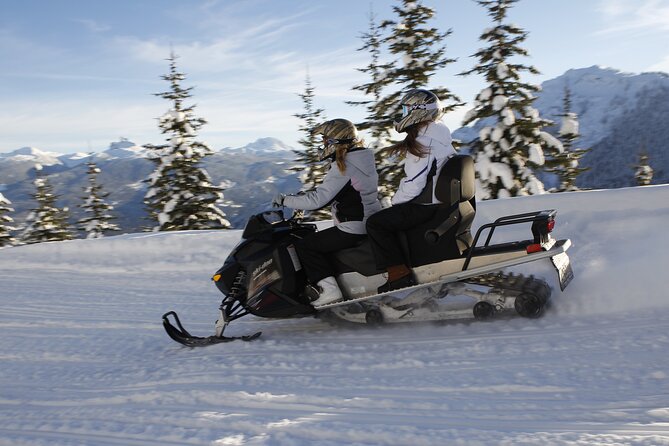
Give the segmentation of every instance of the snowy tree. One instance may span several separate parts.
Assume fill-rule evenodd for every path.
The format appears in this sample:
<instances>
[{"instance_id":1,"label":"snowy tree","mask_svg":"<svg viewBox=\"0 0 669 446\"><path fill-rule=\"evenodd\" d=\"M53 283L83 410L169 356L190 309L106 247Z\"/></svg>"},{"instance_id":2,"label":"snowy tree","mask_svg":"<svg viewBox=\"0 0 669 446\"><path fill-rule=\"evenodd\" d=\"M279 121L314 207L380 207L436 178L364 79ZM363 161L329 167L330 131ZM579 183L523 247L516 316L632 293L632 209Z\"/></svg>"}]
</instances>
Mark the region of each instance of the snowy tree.
<instances>
[{"instance_id":1,"label":"snowy tree","mask_svg":"<svg viewBox=\"0 0 669 446\"><path fill-rule=\"evenodd\" d=\"M391 129L394 120L400 115L400 98L411 89L424 88L431 90L440 98L444 112L450 111L461 105L460 99L446 88L429 85L433 75L456 60L446 57L446 47L442 43L453 31L449 30L443 33L428 24L435 14L435 10L424 5L418 0L400 0L399 5L392 7L397 19L383 21L380 26L385 30L389 30L390 34L384 40L391 54L397 58L391 69L387 70L384 84L393 84L397 87L394 92L381 98L377 106L377 116L388 117L383 125ZM379 172L379 182L386 195L397 188L403 175L403 160L393 160L389 155L391 148L383 148L377 157L380 161Z\"/></svg>"},{"instance_id":2,"label":"snowy tree","mask_svg":"<svg viewBox=\"0 0 669 446\"><path fill-rule=\"evenodd\" d=\"M78 206L84 209L87 215L78 221L80 229L86 233L88 238L99 238L103 237L106 231L118 231L119 229L117 225L111 222L115 217L109 213L114 208L104 200L110 194L103 191L103 187L98 183L97 178L100 170L94 161L90 161L85 164L87 164L88 186L84 188L83 204Z\"/></svg>"},{"instance_id":3,"label":"snowy tree","mask_svg":"<svg viewBox=\"0 0 669 446\"><path fill-rule=\"evenodd\" d=\"M472 109L465 115L463 126L481 119L486 125L480 130L477 138L467 143L476 162L477 178L477 196L484 199L544 193L544 186L533 172L544 164L544 149L563 151L559 140L542 129L552 123L540 117L538 112L532 105L539 87L519 80L522 71L538 74L537 68L513 61L515 56L527 56L528 52L519 45L527 38L527 33L517 26L505 23L508 9L518 0L475 0L487 9L489 16L494 20L495 26L484 31L479 39L489 44L474 54L478 61L474 68L460 75L468 75L475 73L482 75L489 85L476 96Z\"/></svg>"},{"instance_id":4,"label":"snowy tree","mask_svg":"<svg viewBox=\"0 0 669 446\"><path fill-rule=\"evenodd\" d=\"M0 192L0 248L7 246L13 245L16 241L11 234L11 232L17 229L11 225L14 220L7 214L14 211L14 209L10 207L12 203Z\"/></svg>"},{"instance_id":5,"label":"snowy tree","mask_svg":"<svg viewBox=\"0 0 669 446\"><path fill-rule=\"evenodd\" d=\"M645 150L641 150L639 157L639 161L637 166L635 166L635 177L636 181L639 186L643 186L650 185L653 177L654 172L649 163L649 157Z\"/></svg>"},{"instance_id":6,"label":"snowy tree","mask_svg":"<svg viewBox=\"0 0 669 446\"><path fill-rule=\"evenodd\" d=\"M564 103L564 110L561 115L561 126L559 130L558 137L562 145L562 151L551 148L548 149L544 170L556 175L559 181L558 185L554 190L558 192L579 190L576 184L576 179L579 174L590 169L579 167L579 160L590 150L575 148L574 145L575 141L580 138L578 116L571 111L571 96L569 88L565 86Z\"/></svg>"},{"instance_id":7,"label":"snowy tree","mask_svg":"<svg viewBox=\"0 0 669 446\"><path fill-rule=\"evenodd\" d=\"M59 197L54 193L53 189L46 176L41 175L42 170L42 166L38 164L35 166L36 176L34 183L36 191L32 196L37 203L37 207L31 211L26 219L26 224L20 235L20 242L28 244L52 241L71 240L73 237L68 224L69 213L67 208L61 208L56 207L56 202Z\"/></svg>"},{"instance_id":8,"label":"snowy tree","mask_svg":"<svg viewBox=\"0 0 669 446\"><path fill-rule=\"evenodd\" d=\"M171 101L171 109L159 119L159 126L163 134L167 135L168 144L160 146L150 146L153 150L152 160L157 167L147 180L148 188L144 201L152 220L157 223L151 230L156 231L230 228L230 224L217 204L223 201L222 188L212 184L210 177L201 165L202 159L214 153L206 144L197 140L197 131L207 122L203 118L195 117L194 112L195 105L185 106L184 101L190 98L192 87L184 88L181 84L186 76L177 70L176 55L172 53L169 59L169 74L160 77L170 83L170 90L155 95Z\"/></svg>"},{"instance_id":9,"label":"snowy tree","mask_svg":"<svg viewBox=\"0 0 669 446\"><path fill-rule=\"evenodd\" d=\"M394 80L388 74L393 71L395 65L393 62L381 63L383 38L381 28L377 23L374 13L370 11L369 18L369 30L361 36L363 44L357 51L367 51L370 55L370 62L366 67L356 69L369 76L369 81L363 84L354 86L353 90L362 92L367 99L356 101L346 101L347 105L364 106L367 114L364 121L355 125L360 130L368 130L371 137L370 147L375 151L392 143L390 130L393 118L384 114L390 107L381 101L384 88L391 84Z\"/></svg>"},{"instance_id":10,"label":"snowy tree","mask_svg":"<svg viewBox=\"0 0 669 446\"><path fill-rule=\"evenodd\" d=\"M304 93L298 94L302 101L304 109L302 113L292 115L302 121L299 129L303 134L302 138L297 142L304 147L300 150L295 150L296 156L296 164L289 169L290 170L299 173L299 178L303 186L303 191L309 191L315 189L322 181L328 169L328 163L319 160L319 147L323 145L320 135L313 135L310 131L327 118L324 115L324 110L319 108L314 108L314 91L309 74L307 73L305 81L305 88ZM305 220L314 220L331 219L332 217L328 209L320 209L322 210L311 211L306 214Z\"/></svg>"}]
</instances>

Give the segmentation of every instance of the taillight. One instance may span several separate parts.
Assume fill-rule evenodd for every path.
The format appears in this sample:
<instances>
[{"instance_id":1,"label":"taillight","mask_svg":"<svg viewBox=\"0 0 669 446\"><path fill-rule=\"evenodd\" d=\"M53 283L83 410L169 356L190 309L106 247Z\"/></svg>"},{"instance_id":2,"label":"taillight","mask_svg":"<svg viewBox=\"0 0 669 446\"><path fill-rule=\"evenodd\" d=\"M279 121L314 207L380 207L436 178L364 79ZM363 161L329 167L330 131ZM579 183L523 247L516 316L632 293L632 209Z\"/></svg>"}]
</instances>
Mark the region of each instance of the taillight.
<instances>
[{"instance_id":1,"label":"taillight","mask_svg":"<svg viewBox=\"0 0 669 446\"><path fill-rule=\"evenodd\" d=\"M555 219L554 221L553 219L548 221L546 226L547 228L547 232L551 233L554 228L555 224Z\"/></svg>"}]
</instances>

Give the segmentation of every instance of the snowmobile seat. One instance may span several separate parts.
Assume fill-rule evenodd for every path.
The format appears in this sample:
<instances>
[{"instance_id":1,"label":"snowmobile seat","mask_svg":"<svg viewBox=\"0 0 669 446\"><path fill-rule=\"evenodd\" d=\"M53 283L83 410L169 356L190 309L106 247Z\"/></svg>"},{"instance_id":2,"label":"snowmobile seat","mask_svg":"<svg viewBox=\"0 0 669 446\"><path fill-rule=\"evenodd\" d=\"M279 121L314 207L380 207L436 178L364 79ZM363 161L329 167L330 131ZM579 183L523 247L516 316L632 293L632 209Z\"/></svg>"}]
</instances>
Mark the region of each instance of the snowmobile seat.
<instances>
[{"instance_id":1,"label":"snowmobile seat","mask_svg":"<svg viewBox=\"0 0 669 446\"><path fill-rule=\"evenodd\" d=\"M461 257L470 249L473 241L471 233L471 227L475 214L476 207L475 198L475 172L473 158L467 155L457 155L450 158L442 169L436 183L435 194L441 204L435 205L436 209L435 215L429 220L401 234L400 239L405 255L409 262L410 266L414 267Z\"/></svg>"},{"instance_id":2,"label":"snowmobile seat","mask_svg":"<svg viewBox=\"0 0 669 446\"><path fill-rule=\"evenodd\" d=\"M349 272L356 271L366 276L372 276L383 272L386 270L379 270L376 264L372 247L368 238L365 239L353 247L344 249L336 252L332 257L334 267L338 274Z\"/></svg>"}]
</instances>

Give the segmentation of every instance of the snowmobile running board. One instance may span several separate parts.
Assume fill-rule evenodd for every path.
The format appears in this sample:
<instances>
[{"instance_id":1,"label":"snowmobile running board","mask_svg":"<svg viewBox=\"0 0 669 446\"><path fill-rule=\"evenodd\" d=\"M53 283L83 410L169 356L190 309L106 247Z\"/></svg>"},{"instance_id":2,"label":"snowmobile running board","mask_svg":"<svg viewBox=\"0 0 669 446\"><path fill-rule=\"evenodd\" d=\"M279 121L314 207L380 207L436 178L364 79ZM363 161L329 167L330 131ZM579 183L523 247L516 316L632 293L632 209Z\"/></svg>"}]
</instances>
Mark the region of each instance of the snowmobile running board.
<instances>
[{"instance_id":1,"label":"snowmobile running board","mask_svg":"<svg viewBox=\"0 0 669 446\"><path fill-rule=\"evenodd\" d=\"M512 259L470 269L464 270L441 276L438 280L426 283L419 284L378 294L373 294L356 298L337 301L323 305L313 307L317 310L320 310L360 302L393 294L408 292L431 286L459 281L489 273L498 271L503 268L546 258L551 258L559 255L565 253L571 245L571 241L567 239L556 241L551 249L530 254L524 257ZM573 276L569 275L565 280L560 280L560 285L563 290Z\"/></svg>"},{"instance_id":2,"label":"snowmobile running board","mask_svg":"<svg viewBox=\"0 0 669 446\"><path fill-rule=\"evenodd\" d=\"M214 335L206 337L200 337L191 335L182 325L177 314L173 311L169 311L162 316L163 326L168 335L175 341L183 345L190 347L200 347L229 342L237 340L247 341L251 341L258 338L261 334L260 332L250 335L236 337L220 336ZM169 319L171 315L174 319L176 326L171 323Z\"/></svg>"}]
</instances>

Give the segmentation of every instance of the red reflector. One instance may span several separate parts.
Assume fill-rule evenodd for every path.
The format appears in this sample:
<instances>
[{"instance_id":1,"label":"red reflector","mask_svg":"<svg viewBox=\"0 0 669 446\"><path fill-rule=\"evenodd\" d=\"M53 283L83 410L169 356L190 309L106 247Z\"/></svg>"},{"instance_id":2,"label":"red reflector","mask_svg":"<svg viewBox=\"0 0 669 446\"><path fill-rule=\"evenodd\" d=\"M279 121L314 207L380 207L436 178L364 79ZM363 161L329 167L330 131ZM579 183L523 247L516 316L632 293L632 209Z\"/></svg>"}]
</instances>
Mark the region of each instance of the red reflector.
<instances>
[{"instance_id":1,"label":"red reflector","mask_svg":"<svg viewBox=\"0 0 669 446\"><path fill-rule=\"evenodd\" d=\"M526 251L529 254L537 252L539 252L543 249L542 248L541 244L532 244L527 246Z\"/></svg>"},{"instance_id":2,"label":"red reflector","mask_svg":"<svg viewBox=\"0 0 669 446\"><path fill-rule=\"evenodd\" d=\"M547 222L547 231L550 232L554 229L555 224L555 220L551 220Z\"/></svg>"}]
</instances>

